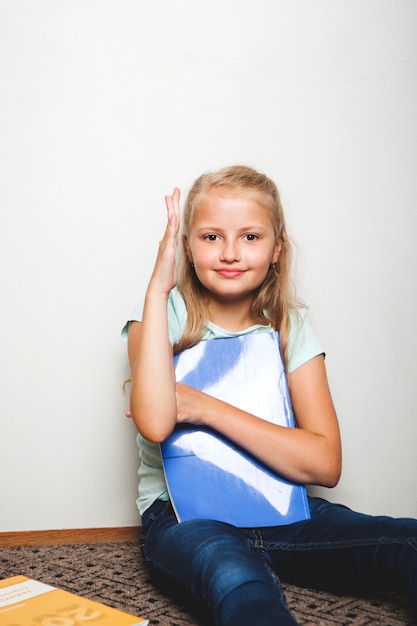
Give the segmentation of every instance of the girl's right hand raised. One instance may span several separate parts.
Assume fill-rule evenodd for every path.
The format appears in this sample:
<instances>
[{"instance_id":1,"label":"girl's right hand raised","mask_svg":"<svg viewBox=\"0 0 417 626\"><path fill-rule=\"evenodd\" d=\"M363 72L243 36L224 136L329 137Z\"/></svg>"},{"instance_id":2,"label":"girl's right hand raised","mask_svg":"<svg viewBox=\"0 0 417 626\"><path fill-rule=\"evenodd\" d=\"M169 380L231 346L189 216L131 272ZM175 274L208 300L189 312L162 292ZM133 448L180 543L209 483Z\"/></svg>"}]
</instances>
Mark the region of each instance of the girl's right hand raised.
<instances>
[{"instance_id":1,"label":"girl's right hand raised","mask_svg":"<svg viewBox=\"0 0 417 626\"><path fill-rule=\"evenodd\" d=\"M180 211L179 207L180 195L180 189L174 188L172 195L165 196L167 211L168 222L162 239L159 244L159 249L153 272L149 284L148 291L161 293L167 295L176 284L177 280L176 253L178 242L178 237L180 222Z\"/></svg>"},{"instance_id":2,"label":"girl's right hand raised","mask_svg":"<svg viewBox=\"0 0 417 626\"><path fill-rule=\"evenodd\" d=\"M160 244L152 275L146 293L141 323L132 324L129 331L129 358L132 369L132 381L130 399L130 413L139 432L147 439L156 443L164 440L173 430L177 417L174 368L172 354L172 346L169 339L167 302L169 294L177 282L176 256L180 221L179 209L180 191L176 187L172 194L165 197L168 222Z\"/></svg>"}]
</instances>

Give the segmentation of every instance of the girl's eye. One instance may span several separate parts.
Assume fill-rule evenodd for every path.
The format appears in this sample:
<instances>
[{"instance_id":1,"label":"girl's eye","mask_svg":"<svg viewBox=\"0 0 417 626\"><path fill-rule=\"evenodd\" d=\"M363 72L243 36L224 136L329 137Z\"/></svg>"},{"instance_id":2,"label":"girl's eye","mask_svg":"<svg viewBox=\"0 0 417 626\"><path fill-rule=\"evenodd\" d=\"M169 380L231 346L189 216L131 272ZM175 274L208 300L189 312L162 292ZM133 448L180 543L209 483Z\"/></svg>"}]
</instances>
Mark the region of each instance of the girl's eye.
<instances>
[{"instance_id":1,"label":"girl's eye","mask_svg":"<svg viewBox=\"0 0 417 626\"><path fill-rule=\"evenodd\" d=\"M211 233L204 236L204 239L208 241L215 241L219 238L218 237L216 234Z\"/></svg>"},{"instance_id":2,"label":"girl's eye","mask_svg":"<svg viewBox=\"0 0 417 626\"><path fill-rule=\"evenodd\" d=\"M253 233L248 233L245 237L247 241L255 241L260 238L259 237L259 236Z\"/></svg>"}]
</instances>

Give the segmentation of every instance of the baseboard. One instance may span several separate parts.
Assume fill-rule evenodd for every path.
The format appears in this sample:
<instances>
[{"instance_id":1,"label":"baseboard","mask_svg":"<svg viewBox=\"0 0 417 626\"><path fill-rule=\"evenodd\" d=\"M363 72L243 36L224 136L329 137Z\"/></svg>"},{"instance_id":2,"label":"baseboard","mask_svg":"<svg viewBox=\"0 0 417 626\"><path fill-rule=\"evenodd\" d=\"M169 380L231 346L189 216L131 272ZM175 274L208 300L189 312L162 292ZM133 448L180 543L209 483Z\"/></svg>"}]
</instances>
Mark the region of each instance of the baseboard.
<instances>
[{"instance_id":1,"label":"baseboard","mask_svg":"<svg viewBox=\"0 0 417 626\"><path fill-rule=\"evenodd\" d=\"M128 527L100 528L70 529L32 531L12 532L0 532L0 547L27 546L35 545L66 544L97 543L138 541L140 526L130 526Z\"/></svg>"}]
</instances>

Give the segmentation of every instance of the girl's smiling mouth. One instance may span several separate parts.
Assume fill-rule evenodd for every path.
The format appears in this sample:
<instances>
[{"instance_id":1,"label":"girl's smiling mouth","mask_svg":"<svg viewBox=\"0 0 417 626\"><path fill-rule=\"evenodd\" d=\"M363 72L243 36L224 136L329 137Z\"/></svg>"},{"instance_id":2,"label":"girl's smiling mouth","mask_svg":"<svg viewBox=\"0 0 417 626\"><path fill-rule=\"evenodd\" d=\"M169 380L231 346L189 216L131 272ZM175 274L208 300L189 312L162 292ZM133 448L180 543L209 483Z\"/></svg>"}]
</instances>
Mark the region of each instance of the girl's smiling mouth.
<instances>
[{"instance_id":1,"label":"girl's smiling mouth","mask_svg":"<svg viewBox=\"0 0 417 626\"><path fill-rule=\"evenodd\" d=\"M217 274L225 278L233 278L238 277L245 273L245 270L242 270L234 268L221 268L217 270L215 270Z\"/></svg>"}]
</instances>

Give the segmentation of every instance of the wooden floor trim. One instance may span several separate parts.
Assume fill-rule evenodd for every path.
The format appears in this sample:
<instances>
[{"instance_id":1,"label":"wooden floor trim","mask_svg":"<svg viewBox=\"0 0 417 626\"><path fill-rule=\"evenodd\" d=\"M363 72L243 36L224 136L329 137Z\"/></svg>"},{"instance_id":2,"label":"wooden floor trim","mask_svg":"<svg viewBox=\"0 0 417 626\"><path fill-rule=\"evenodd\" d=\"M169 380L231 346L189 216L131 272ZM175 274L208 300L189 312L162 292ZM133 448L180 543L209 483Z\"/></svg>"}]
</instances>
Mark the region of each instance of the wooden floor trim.
<instances>
[{"instance_id":1,"label":"wooden floor trim","mask_svg":"<svg viewBox=\"0 0 417 626\"><path fill-rule=\"evenodd\" d=\"M11 532L0 532L0 547L28 546L58 544L70 544L93 543L138 541L140 526L130 526L128 527L100 528L70 529Z\"/></svg>"}]
</instances>

